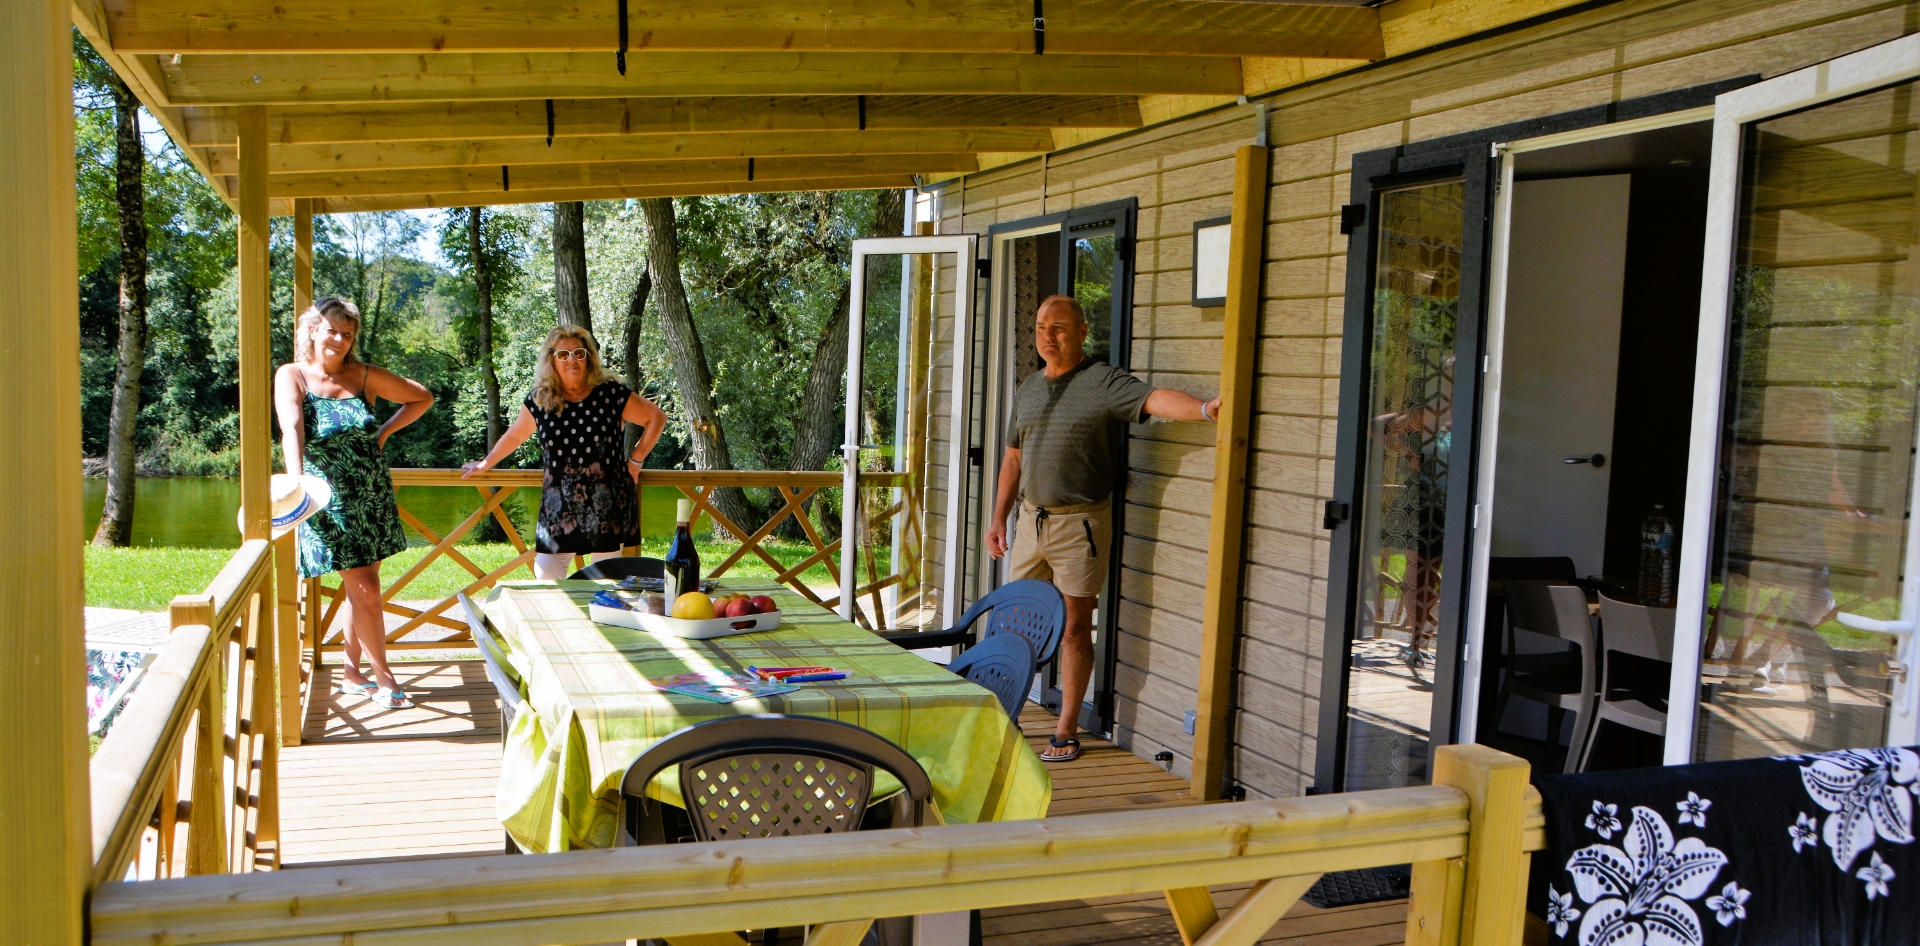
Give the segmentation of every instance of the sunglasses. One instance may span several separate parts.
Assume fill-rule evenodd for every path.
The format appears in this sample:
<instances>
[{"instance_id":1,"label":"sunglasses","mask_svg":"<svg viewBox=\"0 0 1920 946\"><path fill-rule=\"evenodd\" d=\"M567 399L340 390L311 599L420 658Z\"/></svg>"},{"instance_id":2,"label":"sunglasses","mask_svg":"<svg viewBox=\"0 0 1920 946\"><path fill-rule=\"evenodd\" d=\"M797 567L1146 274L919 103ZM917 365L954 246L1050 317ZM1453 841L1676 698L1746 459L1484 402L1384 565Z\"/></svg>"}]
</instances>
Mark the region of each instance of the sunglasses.
<instances>
[{"instance_id":1,"label":"sunglasses","mask_svg":"<svg viewBox=\"0 0 1920 946\"><path fill-rule=\"evenodd\" d=\"M552 354L556 361L564 362L570 359L584 362L589 359L589 352L585 347L567 350L554 350Z\"/></svg>"}]
</instances>

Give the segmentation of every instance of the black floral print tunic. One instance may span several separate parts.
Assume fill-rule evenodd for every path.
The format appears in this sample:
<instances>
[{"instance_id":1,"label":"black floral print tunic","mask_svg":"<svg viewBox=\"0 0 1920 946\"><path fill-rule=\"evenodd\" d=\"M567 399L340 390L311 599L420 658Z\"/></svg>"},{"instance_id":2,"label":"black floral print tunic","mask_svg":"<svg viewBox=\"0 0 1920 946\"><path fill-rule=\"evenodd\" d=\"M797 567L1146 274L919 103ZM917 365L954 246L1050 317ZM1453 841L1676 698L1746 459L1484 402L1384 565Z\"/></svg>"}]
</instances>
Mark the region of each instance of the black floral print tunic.
<instances>
[{"instance_id":1,"label":"black floral print tunic","mask_svg":"<svg viewBox=\"0 0 1920 946\"><path fill-rule=\"evenodd\" d=\"M330 504L297 527L298 573L306 579L376 563L403 550L407 544L388 467L377 438L380 424L362 397L324 398L308 392L303 403L303 420L305 425L304 472L324 479L334 492Z\"/></svg>"},{"instance_id":2,"label":"black floral print tunic","mask_svg":"<svg viewBox=\"0 0 1920 946\"><path fill-rule=\"evenodd\" d=\"M623 411L633 392L620 381L609 380L598 385L584 400L567 404L557 413L542 409L530 395L523 403L535 420L545 462L544 486L537 528L536 550L545 553L576 553L607 552L640 542L639 510L634 483L623 452Z\"/></svg>"}]
</instances>

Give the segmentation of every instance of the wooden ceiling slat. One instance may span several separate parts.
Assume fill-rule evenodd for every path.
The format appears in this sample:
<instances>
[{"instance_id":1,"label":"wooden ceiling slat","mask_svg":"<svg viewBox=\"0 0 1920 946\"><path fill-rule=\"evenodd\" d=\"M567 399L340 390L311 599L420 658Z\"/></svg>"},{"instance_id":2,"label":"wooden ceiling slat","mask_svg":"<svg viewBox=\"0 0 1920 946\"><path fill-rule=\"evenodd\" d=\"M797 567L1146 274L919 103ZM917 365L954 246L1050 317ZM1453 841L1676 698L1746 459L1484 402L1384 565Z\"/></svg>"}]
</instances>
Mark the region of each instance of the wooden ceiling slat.
<instances>
[{"instance_id":1,"label":"wooden ceiling slat","mask_svg":"<svg viewBox=\"0 0 1920 946\"><path fill-rule=\"evenodd\" d=\"M739 182L715 182L556 189L514 190L509 192L422 194L324 198L315 200L315 213L336 213L457 208L478 205L488 206L659 197L679 197L757 193L906 188L916 186L909 175L867 175L863 176ZM291 201L276 201L275 214L291 215Z\"/></svg>"},{"instance_id":2,"label":"wooden ceiling slat","mask_svg":"<svg viewBox=\"0 0 1920 946\"><path fill-rule=\"evenodd\" d=\"M720 95L919 94L1239 94L1242 88L1238 58L996 54L799 53L752 52L716 56L708 53L652 52L630 58L626 76L618 74L609 56L588 53L349 54L324 57L236 55L197 55L161 60L170 105L306 104L399 101Z\"/></svg>"},{"instance_id":3,"label":"wooden ceiling slat","mask_svg":"<svg viewBox=\"0 0 1920 946\"><path fill-rule=\"evenodd\" d=\"M557 99L554 103L556 137L857 130L860 126L860 100L853 96L732 96L724 97ZM547 131L545 100L344 105L295 105L270 108L270 141L280 145L333 143L489 139L544 139ZM1061 128L1130 128L1142 124L1137 98L1118 95L1029 95L929 96L866 96L866 128L870 131L926 129ZM230 107L191 107L181 110L190 147L231 145L237 137Z\"/></svg>"},{"instance_id":4,"label":"wooden ceiling slat","mask_svg":"<svg viewBox=\"0 0 1920 946\"><path fill-rule=\"evenodd\" d=\"M1045 129L782 132L734 134L654 135L556 138L550 145L539 138L355 143L275 146L270 149L271 173L371 172L420 168L611 162L688 160L721 158L975 153L980 152L1045 152L1055 148L1053 135ZM209 165L215 174L238 174L236 147L208 148Z\"/></svg>"},{"instance_id":5,"label":"wooden ceiling slat","mask_svg":"<svg viewBox=\"0 0 1920 946\"><path fill-rule=\"evenodd\" d=\"M504 175L500 166L440 168L389 171L273 175L268 191L273 198L370 196L422 193L483 193L538 189L574 189L698 183L740 183L944 172L968 172L978 168L974 154L876 155L872 156L696 160L508 166Z\"/></svg>"},{"instance_id":6,"label":"wooden ceiling slat","mask_svg":"<svg viewBox=\"0 0 1920 946\"><path fill-rule=\"evenodd\" d=\"M459 0L394 3L377 0L220 0L115 0L106 7L116 49L139 53L508 52L613 52L620 44L616 4L562 5L545 0L501 0L483 5ZM646 51L797 51L971 53L1035 53L1035 6L1027 0L870 0L831 6L780 0L638 0L629 6L629 56ZM1217 0L1053 0L1045 5L1044 49L1049 53L1316 57L1374 59L1384 55L1379 14L1373 8Z\"/></svg>"}]
</instances>

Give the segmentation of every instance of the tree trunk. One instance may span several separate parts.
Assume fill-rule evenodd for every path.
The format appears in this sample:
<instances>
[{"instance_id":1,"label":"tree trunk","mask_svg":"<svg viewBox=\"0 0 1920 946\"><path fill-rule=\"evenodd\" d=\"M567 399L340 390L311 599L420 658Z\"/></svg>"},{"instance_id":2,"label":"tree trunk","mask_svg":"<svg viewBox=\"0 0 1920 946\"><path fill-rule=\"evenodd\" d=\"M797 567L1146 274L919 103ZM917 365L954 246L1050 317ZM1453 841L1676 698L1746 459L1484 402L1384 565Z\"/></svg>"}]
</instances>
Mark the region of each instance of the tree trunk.
<instances>
[{"instance_id":1,"label":"tree trunk","mask_svg":"<svg viewBox=\"0 0 1920 946\"><path fill-rule=\"evenodd\" d=\"M139 131L138 100L116 76L112 81L116 115L116 191L121 239L119 321L116 373L110 412L108 447L108 484L103 513L92 543L97 546L128 546L134 514L136 458L136 427L140 404L141 379L144 366L148 292L147 285L148 253L143 191L144 151Z\"/></svg>"},{"instance_id":2,"label":"tree trunk","mask_svg":"<svg viewBox=\"0 0 1920 946\"><path fill-rule=\"evenodd\" d=\"M639 345L644 311L651 293L652 277L651 270L644 267L630 297L624 333L622 367L629 387L638 393L644 389L638 370ZM629 456L639 441L641 427L628 423L625 427L625 450Z\"/></svg>"},{"instance_id":3,"label":"tree trunk","mask_svg":"<svg viewBox=\"0 0 1920 946\"><path fill-rule=\"evenodd\" d=\"M593 328L590 308L584 240L584 202L567 202L553 204L554 219L552 241L555 270L556 307L558 324L564 326L579 326L591 332Z\"/></svg>"},{"instance_id":4,"label":"tree trunk","mask_svg":"<svg viewBox=\"0 0 1920 946\"><path fill-rule=\"evenodd\" d=\"M673 367L681 407L690 428L695 466L702 470L729 470L734 467L712 397L713 383L706 355L691 313L680 271L677 227L671 198L646 198L639 201L644 214L649 240L649 270L658 293L656 308ZM713 504L742 528L752 530L758 527L762 515L742 491L732 488L715 491Z\"/></svg>"},{"instance_id":5,"label":"tree trunk","mask_svg":"<svg viewBox=\"0 0 1920 946\"><path fill-rule=\"evenodd\" d=\"M842 395L847 367L850 289L848 285L842 287L832 314L816 348L802 395L793 453L793 469L806 471L822 469L844 435L844 403ZM898 236L903 227L904 190L883 190L866 235L870 237Z\"/></svg>"},{"instance_id":6,"label":"tree trunk","mask_svg":"<svg viewBox=\"0 0 1920 946\"><path fill-rule=\"evenodd\" d=\"M471 265L475 278L478 315L478 330L487 427L487 446L489 451L502 435L503 423L500 408L499 388L493 357L493 305L491 277L487 269L481 207L469 208L468 233Z\"/></svg>"}]
</instances>

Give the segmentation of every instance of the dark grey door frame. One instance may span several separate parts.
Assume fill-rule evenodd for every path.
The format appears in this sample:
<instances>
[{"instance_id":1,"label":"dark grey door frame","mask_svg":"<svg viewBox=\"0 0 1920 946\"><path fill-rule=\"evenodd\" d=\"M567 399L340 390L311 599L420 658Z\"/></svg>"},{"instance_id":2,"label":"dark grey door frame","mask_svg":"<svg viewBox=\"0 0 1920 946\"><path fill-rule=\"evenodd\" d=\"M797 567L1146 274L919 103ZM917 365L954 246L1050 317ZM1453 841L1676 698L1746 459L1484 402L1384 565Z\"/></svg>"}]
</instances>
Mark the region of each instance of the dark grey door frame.
<instances>
[{"instance_id":1,"label":"dark grey door frame","mask_svg":"<svg viewBox=\"0 0 1920 946\"><path fill-rule=\"evenodd\" d=\"M1130 370L1131 356L1135 232L1138 198L1124 199L991 225L981 245L990 261L999 234L1051 226L1058 226L1059 264L1058 294L1072 296L1073 281L1073 240L1110 234L1115 236L1116 272L1111 290L1112 308L1109 342L1109 363ZM1079 726L1093 733L1111 734L1115 711L1114 675L1117 669L1118 614L1125 521L1124 473L1113 488L1112 535L1107 583L1110 601L1100 612L1097 630L1103 634L1095 655L1098 665L1094 680L1100 684L1090 688L1086 705L1081 708ZM1056 664L1048 669L1043 699L1056 708L1062 700ZM1124 431L1116 440L1117 469L1126 470L1127 437ZM991 317L991 285L987 305L975 307L982 317ZM981 457L980 463L998 463L998 458ZM984 428L972 443L984 444ZM976 412L980 425L988 422L981 412ZM982 372L982 384L992 373Z\"/></svg>"},{"instance_id":2,"label":"dark grey door frame","mask_svg":"<svg viewBox=\"0 0 1920 946\"><path fill-rule=\"evenodd\" d=\"M1491 211L1496 183L1493 144L1711 105L1717 95L1761 80L1750 75L1354 156L1350 207L1356 207L1350 231L1333 496L1324 525L1331 530L1321 693L1313 793L1343 792L1350 648L1358 590L1357 497L1364 495L1362 458L1367 432L1362 417L1369 401L1374 235L1378 192L1421 182L1465 178L1466 204L1449 477L1428 770L1434 749L1456 741L1462 647L1478 467L1478 449ZM1342 504L1348 515L1337 520L1334 509Z\"/></svg>"}]
</instances>

